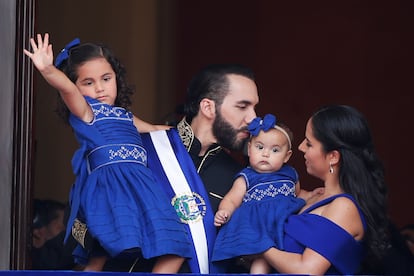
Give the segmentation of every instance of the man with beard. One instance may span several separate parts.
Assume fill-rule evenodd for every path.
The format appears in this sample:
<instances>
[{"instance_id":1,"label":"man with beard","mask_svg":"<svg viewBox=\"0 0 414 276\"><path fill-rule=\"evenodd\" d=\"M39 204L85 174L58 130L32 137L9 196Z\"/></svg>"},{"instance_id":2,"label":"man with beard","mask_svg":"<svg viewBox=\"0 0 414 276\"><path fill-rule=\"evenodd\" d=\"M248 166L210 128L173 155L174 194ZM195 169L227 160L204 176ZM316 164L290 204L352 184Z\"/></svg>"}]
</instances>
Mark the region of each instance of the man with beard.
<instances>
[{"instance_id":1,"label":"man with beard","mask_svg":"<svg viewBox=\"0 0 414 276\"><path fill-rule=\"evenodd\" d=\"M244 66L233 64L214 64L203 68L191 81L188 87L186 102L184 106L185 117L178 123L177 128L182 140L190 155L209 195L210 202L215 214L221 199L231 188L235 174L243 168L230 154L229 150L242 151L245 143L249 136L247 125L256 117L255 108L259 101L257 89L252 71Z\"/></svg>"},{"instance_id":2,"label":"man with beard","mask_svg":"<svg viewBox=\"0 0 414 276\"><path fill-rule=\"evenodd\" d=\"M234 177L243 167L231 154L231 151L241 152L250 135L246 127L256 116L255 108L259 101L258 92L253 73L249 68L235 64L213 64L201 69L193 78L188 86L186 102L184 106L184 118L176 125L183 143L189 153L208 194L213 213L217 211L220 202L224 195L231 189ZM225 272L232 273L248 273L247 267L238 258L229 262ZM185 266L180 272L189 272Z\"/></svg>"},{"instance_id":3,"label":"man with beard","mask_svg":"<svg viewBox=\"0 0 414 276\"><path fill-rule=\"evenodd\" d=\"M184 145L187 150L206 189L212 209L214 215L223 196L230 190L235 176L246 164L241 164L232 156L230 151L241 152L250 134L247 129L247 125L256 117L255 108L259 101L259 98L253 72L249 68L236 64L213 64L201 69L193 78L188 87L186 101L184 105L184 117L177 125L177 130ZM117 271L130 270L143 272L151 271L152 260L145 260L141 258L131 269L131 263L123 263L119 260L113 259L108 261L103 270ZM95 244L88 235L86 225L78 225L80 232L73 228L72 235L83 241L84 248L91 247ZM248 272L242 264L231 263L225 272ZM185 264L180 272L191 272Z\"/></svg>"}]
</instances>

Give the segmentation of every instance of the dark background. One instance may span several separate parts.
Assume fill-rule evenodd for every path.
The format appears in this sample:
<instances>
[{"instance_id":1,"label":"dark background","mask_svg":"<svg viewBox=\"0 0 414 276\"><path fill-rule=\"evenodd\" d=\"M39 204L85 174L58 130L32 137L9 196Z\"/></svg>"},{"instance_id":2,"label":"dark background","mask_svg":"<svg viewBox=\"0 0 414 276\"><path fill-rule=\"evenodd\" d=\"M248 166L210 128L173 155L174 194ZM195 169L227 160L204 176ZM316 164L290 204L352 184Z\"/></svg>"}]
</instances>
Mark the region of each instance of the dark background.
<instances>
[{"instance_id":1,"label":"dark background","mask_svg":"<svg viewBox=\"0 0 414 276\"><path fill-rule=\"evenodd\" d=\"M412 78L413 68L413 1L248 1L213 1L200 7L200 1L177 1L177 76L178 82L177 99L182 99L184 89L191 75L203 64L215 62L241 62L253 68L256 74L260 99L258 114L273 113L291 127L295 135L295 147L303 140L306 121L314 110L323 105L333 103L353 105L365 114L371 126L375 144L386 169L386 180L390 191L389 203L392 219L399 225L414 222L412 198L414 191L411 171L413 163L413 149L411 131L414 104ZM302 154L297 149L290 162L298 169L302 184L306 189L320 185L319 181L307 175Z\"/></svg>"},{"instance_id":2,"label":"dark background","mask_svg":"<svg viewBox=\"0 0 414 276\"><path fill-rule=\"evenodd\" d=\"M306 174L302 153L296 149L304 136L305 124L312 112L323 105L333 103L353 105L366 115L371 126L375 144L386 169L386 179L389 189L389 203L391 218L399 226L414 222L412 198L414 191L411 172L414 152L411 134L413 99L412 73L413 59L413 1L277 1L265 0L249 1L135 0L114 1L110 0L67 1L41 0L37 2L37 32L51 32L55 53L75 37L80 37L82 41L102 41L111 46L126 66L128 74L139 90L134 100L133 111L146 120L159 123L183 101L187 85L194 73L206 64L230 62L242 63L252 68L256 75L260 98L257 115L272 113L288 124L295 134L294 153L290 163L298 169L303 188L311 189L322 184ZM69 161L76 147L71 131L61 126L53 112L54 93L36 74L36 125L36 149L35 196L41 198L53 196L66 199L73 177Z\"/></svg>"}]
</instances>

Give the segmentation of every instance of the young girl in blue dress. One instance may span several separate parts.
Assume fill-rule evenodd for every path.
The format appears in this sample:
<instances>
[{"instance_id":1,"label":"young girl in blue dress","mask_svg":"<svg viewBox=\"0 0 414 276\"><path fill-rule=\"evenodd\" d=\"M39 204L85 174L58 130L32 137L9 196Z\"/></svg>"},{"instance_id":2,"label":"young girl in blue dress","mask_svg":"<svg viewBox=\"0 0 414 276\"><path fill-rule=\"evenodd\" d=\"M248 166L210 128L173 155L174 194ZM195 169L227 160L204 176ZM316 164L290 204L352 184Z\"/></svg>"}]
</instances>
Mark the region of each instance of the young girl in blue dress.
<instances>
[{"instance_id":1,"label":"young girl in blue dress","mask_svg":"<svg viewBox=\"0 0 414 276\"><path fill-rule=\"evenodd\" d=\"M221 261L241 256L251 262L250 270L251 274L266 274L270 272L270 267L265 260L256 255L272 247L283 248L282 240L283 224L289 215L298 211L305 204L305 200L296 196L299 194L309 196L309 192L301 190L297 172L294 168L286 164L292 155L292 136L287 126L277 125L275 115L268 114L263 118L257 117L249 124L248 128L251 134L251 139L248 144L249 166L237 174L231 190L223 198L215 215L215 225L220 227L213 251L212 261Z\"/></svg>"},{"instance_id":2,"label":"young girl in blue dress","mask_svg":"<svg viewBox=\"0 0 414 276\"><path fill-rule=\"evenodd\" d=\"M144 258L158 258L153 270L154 273L176 273L185 259L191 256L191 245L185 229L168 199L155 181L151 171L146 166L147 156L139 133L166 128L149 124L139 119L126 109L130 102L131 88L126 84L124 68L108 49L102 45L88 43L80 44L77 39L67 46L58 56L54 67L52 46L49 42L49 34L43 36L37 34L37 42L31 38L32 52L24 50L25 54L30 57L36 67L49 84L58 90L64 105L62 114L70 124L80 145L72 160L72 164L76 179L70 193L71 212L67 227L67 237L70 232L75 218L79 218L88 225L88 230L100 245L100 249L92 252L82 252L82 247L78 246L77 252L83 254L89 261L84 270L102 270L105 263L110 257L137 256L141 253Z\"/></svg>"}]
</instances>

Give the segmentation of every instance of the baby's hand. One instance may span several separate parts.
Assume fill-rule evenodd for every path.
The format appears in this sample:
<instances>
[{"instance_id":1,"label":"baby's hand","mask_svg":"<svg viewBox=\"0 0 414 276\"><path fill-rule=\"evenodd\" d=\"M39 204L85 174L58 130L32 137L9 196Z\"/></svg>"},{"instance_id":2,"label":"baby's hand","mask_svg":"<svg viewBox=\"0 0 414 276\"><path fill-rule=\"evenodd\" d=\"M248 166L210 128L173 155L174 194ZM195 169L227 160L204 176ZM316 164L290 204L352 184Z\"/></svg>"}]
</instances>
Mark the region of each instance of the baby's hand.
<instances>
[{"instance_id":1,"label":"baby's hand","mask_svg":"<svg viewBox=\"0 0 414 276\"><path fill-rule=\"evenodd\" d=\"M52 46L49 42L49 35L47 32L44 36L44 40L40 34L37 35L37 45L33 38L30 39L30 42L33 49L33 53L25 49L23 50L26 55L31 59L36 67L39 71L42 71L49 66L53 64L53 53Z\"/></svg>"},{"instance_id":2,"label":"baby's hand","mask_svg":"<svg viewBox=\"0 0 414 276\"><path fill-rule=\"evenodd\" d=\"M229 218L229 215L227 211L225 210L218 210L215 215L214 220L214 225L218 227L221 226L227 222Z\"/></svg>"},{"instance_id":3,"label":"baby's hand","mask_svg":"<svg viewBox=\"0 0 414 276\"><path fill-rule=\"evenodd\" d=\"M301 189L299 194L296 196L303 199L306 201L310 201L309 200L316 196L320 196L320 195L324 194L325 190L325 188L323 187L318 187L313 190L314 191L309 191Z\"/></svg>"}]
</instances>

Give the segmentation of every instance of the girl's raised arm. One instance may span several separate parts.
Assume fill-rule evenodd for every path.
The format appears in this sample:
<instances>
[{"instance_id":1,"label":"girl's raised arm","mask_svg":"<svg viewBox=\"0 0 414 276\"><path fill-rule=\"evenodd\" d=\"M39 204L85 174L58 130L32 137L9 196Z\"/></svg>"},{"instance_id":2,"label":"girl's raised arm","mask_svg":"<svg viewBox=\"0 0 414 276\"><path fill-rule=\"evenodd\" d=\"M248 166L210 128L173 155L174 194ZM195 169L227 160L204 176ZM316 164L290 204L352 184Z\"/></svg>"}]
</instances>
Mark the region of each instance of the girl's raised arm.
<instances>
[{"instance_id":1,"label":"girl's raised arm","mask_svg":"<svg viewBox=\"0 0 414 276\"><path fill-rule=\"evenodd\" d=\"M33 49L33 53L25 49L24 48L24 53L31 59L35 66L44 78L50 85L58 90L62 98L69 110L83 121L90 122L93 118L93 114L91 109L75 84L61 71L53 65L53 53L52 46L49 42L49 35L46 33L43 40L40 34L37 35L37 45L33 38L29 39Z\"/></svg>"}]
</instances>

